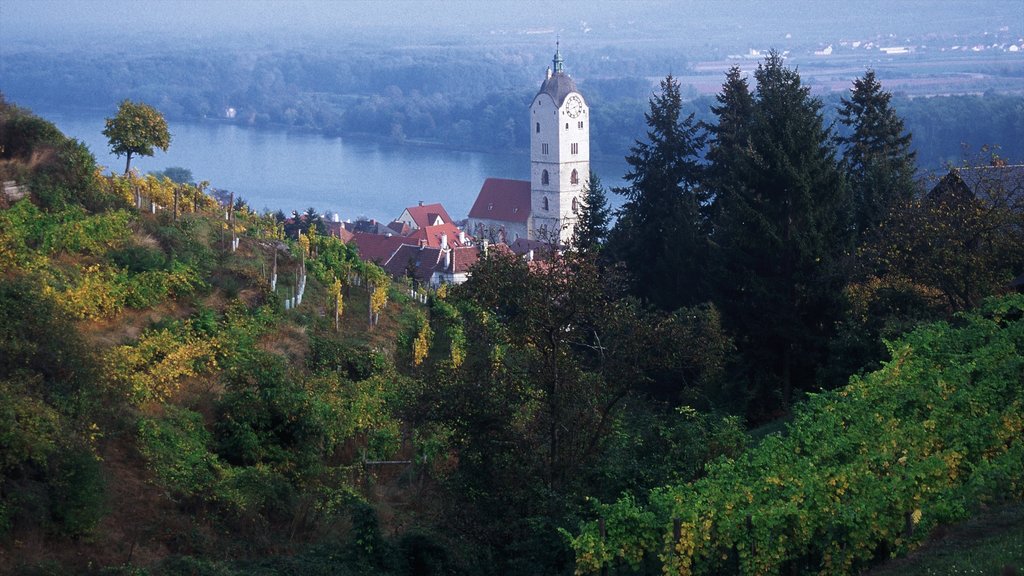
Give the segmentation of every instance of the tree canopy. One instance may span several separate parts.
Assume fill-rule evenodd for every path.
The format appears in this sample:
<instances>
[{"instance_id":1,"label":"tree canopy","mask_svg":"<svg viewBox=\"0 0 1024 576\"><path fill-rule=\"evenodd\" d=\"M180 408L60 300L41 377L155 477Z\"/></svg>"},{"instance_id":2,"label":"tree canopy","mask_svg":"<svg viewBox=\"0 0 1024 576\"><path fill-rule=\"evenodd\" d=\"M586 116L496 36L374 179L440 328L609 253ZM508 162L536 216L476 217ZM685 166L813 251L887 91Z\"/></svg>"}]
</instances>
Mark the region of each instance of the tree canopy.
<instances>
[{"instance_id":1,"label":"tree canopy","mask_svg":"<svg viewBox=\"0 0 1024 576\"><path fill-rule=\"evenodd\" d=\"M125 174L129 173L132 156L153 156L155 147L166 151L170 144L171 138L166 121L162 115L154 107L141 103L136 103L126 99L120 103L117 114L111 118L107 118L103 133L109 140L111 152L117 157L126 156Z\"/></svg>"}]
</instances>

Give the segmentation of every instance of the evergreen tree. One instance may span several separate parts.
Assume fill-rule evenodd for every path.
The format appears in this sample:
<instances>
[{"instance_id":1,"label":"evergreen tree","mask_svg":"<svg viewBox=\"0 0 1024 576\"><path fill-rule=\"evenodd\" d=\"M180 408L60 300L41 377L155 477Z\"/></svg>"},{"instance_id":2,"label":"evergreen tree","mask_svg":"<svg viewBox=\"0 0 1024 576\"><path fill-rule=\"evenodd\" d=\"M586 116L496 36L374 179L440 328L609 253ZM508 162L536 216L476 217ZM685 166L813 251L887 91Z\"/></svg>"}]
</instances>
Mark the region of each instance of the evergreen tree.
<instances>
[{"instance_id":1,"label":"evergreen tree","mask_svg":"<svg viewBox=\"0 0 1024 576\"><path fill-rule=\"evenodd\" d=\"M841 123L850 129L850 134L839 138L845 149L843 163L850 186L853 212L853 222L859 238L875 229L898 202L909 200L914 194L915 153L910 149L912 136L904 131L904 124L890 104L892 94L882 90L873 70L868 70L863 77L855 80L850 99L843 98L839 114Z\"/></svg>"},{"instance_id":2,"label":"evergreen tree","mask_svg":"<svg viewBox=\"0 0 1024 576\"><path fill-rule=\"evenodd\" d=\"M572 246L578 250L585 251L595 251L600 249L608 235L608 228L611 218L611 209L608 202L605 190L598 175L591 171L588 181L584 189L584 195L581 201L577 220L572 240Z\"/></svg>"},{"instance_id":3,"label":"evergreen tree","mask_svg":"<svg viewBox=\"0 0 1024 576\"><path fill-rule=\"evenodd\" d=\"M721 93L715 96L719 105L711 105L711 111L717 118L717 123L707 127L711 137L707 158L710 163L708 179L708 184L716 197L724 193L731 188L742 185L741 180L735 177L743 173L741 165L745 158L744 152L748 143L750 127L753 113L754 103L746 78L741 76L740 68L734 66L728 72Z\"/></svg>"},{"instance_id":4,"label":"evergreen tree","mask_svg":"<svg viewBox=\"0 0 1024 576\"><path fill-rule=\"evenodd\" d=\"M716 294L729 328L737 334L737 343L751 371L757 397L764 403L763 413L771 412L778 400L787 408L793 388L812 385L830 330L839 314L842 279L834 271L839 258L848 251L845 184L835 156L834 139L823 123L820 101L812 97L796 71L785 67L781 56L773 51L756 70L757 92L743 149L734 164L723 165L723 157L716 158L718 174L732 169L734 182L717 201L720 210L715 235L722 251L722 269ZM728 133L721 125L715 131L719 136Z\"/></svg>"},{"instance_id":5,"label":"evergreen tree","mask_svg":"<svg viewBox=\"0 0 1024 576\"><path fill-rule=\"evenodd\" d=\"M651 97L649 112L644 115L648 126L647 142L637 141L626 160L631 169L625 176L630 186L613 190L626 198L609 243L614 256L625 264L633 279L635 294L665 309L672 309L703 301L705 292L707 218L705 211L710 197L700 185L704 170L697 157L707 138L691 115L681 119L682 106L678 81L670 75L661 82L661 93Z\"/></svg>"}]
</instances>

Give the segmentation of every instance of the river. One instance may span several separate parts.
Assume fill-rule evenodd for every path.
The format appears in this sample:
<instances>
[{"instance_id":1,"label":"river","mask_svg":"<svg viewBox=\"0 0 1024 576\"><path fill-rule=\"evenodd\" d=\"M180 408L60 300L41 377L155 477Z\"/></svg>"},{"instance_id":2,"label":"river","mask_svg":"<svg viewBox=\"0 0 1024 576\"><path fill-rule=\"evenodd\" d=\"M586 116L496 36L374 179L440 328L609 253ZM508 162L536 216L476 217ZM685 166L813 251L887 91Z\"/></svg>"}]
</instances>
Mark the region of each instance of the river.
<instances>
[{"instance_id":1,"label":"river","mask_svg":"<svg viewBox=\"0 0 1024 576\"><path fill-rule=\"evenodd\" d=\"M256 210L304 211L308 207L339 213L344 220L365 217L388 221L398 217L404 208L422 201L426 203L441 202L454 219L465 218L486 177L529 179L529 157L527 153L504 154L456 151L422 146L398 145L354 139L329 138L314 134L250 128L214 121L202 122L169 122L172 139L168 152L157 151L153 157L132 158L132 166L142 173L178 166L190 169L196 180L208 180L213 187L228 190L245 199ZM66 135L83 141L107 170L122 173L125 159L112 156L103 133L104 116L43 112L37 114L53 122ZM593 167L607 187L620 185L625 163L593 162ZM620 199L609 193L612 203Z\"/></svg>"}]
</instances>

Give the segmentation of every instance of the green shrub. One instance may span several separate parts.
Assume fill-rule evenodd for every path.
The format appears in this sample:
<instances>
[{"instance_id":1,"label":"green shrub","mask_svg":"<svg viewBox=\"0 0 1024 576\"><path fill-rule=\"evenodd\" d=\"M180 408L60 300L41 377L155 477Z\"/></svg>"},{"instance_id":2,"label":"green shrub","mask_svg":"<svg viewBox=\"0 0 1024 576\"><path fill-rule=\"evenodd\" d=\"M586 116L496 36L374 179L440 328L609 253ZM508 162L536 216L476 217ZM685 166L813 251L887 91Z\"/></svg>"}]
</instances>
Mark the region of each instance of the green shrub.
<instances>
[{"instance_id":1,"label":"green shrub","mask_svg":"<svg viewBox=\"0 0 1024 576\"><path fill-rule=\"evenodd\" d=\"M309 369L314 372L337 372L347 379L353 381L364 380L385 370L387 361L383 354L365 347L356 347L339 341L328 336L314 335L309 338L310 351L307 362Z\"/></svg>"},{"instance_id":2,"label":"green shrub","mask_svg":"<svg viewBox=\"0 0 1024 576\"><path fill-rule=\"evenodd\" d=\"M51 460L50 486L50 512L57 532L72 536L77 536L86 534L93 530L107 510L105 486L98 457L87 446L72 444L62 451L56 459Z\"/></svg>"},{"instance_id":3,"label":"green shrub","mask_svg":"<svg viewBox=\"0 0 1024 576\"><path fill-rule=\"evenodd\" d=\"M150 467L163 484L173 492L190 499L207 500L211 498L222 472L218 457L209 450L213 437L205 428L200 414L187 409L168 405L162 418L141 418L138 425L139 449L149 462Z\"/></svg>"},{"instance_id":4,"label":"green shrub","mask_svg":"<svg viewBox=\"0 0 1024 576\"><path fill-rule=\"evenodd\" d=\"M133 274L162 269L167 261L166 255L161 251L155 248L132 244L119 249L110 251L108 255L113 263Z\"/></svg>"}]
</instances>

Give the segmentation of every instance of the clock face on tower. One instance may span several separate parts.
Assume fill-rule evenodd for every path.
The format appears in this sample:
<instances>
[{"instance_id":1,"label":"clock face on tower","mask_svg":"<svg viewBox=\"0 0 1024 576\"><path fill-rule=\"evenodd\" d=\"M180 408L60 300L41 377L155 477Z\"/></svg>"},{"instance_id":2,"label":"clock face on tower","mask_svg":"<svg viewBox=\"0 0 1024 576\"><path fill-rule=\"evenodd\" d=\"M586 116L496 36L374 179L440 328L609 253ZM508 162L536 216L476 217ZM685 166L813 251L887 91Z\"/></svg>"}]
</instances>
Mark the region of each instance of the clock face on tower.
<instances>
[{"instance_id":1,"label":"clock face on tower","mask_svg":"<svg viewBox=\"0 0 1024 576\"><path fill-rule=\"evenodd\" d=\"M583 103L580 97L576 95L570 95L567 101L566 108L567 114L572 118L577 118L582 113L583 107Z\"/></svg>"}]
</instances>

